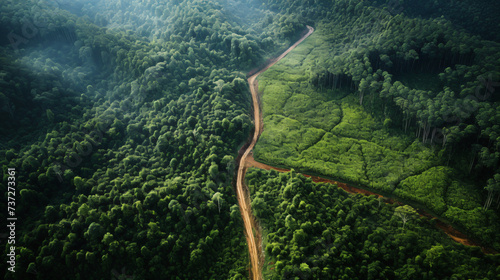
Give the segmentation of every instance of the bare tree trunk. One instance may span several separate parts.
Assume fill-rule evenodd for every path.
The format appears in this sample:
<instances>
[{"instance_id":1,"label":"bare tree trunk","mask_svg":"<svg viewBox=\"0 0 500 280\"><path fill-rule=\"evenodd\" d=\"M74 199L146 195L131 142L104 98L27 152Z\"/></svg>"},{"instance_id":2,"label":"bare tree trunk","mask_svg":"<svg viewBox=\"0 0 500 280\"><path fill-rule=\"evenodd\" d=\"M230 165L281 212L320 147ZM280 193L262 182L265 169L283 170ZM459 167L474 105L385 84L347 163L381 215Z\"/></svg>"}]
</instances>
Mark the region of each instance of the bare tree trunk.
<instances>
[{"instance_id":1,"label":"bare tree trunk","mask_svg":"<svg viewBox=\"0 0 500 280\"><path fill-rule=\"evenodd\" d=\"M490 206L493 199L493 192L492 190L488 190L488 195L483 208L484 210L488 210Z\"/></svg>"},{"instance_id":2,"label":"bare tree trunk","mask_svg":"<svg viewBox=\"0 0 500 280\"><path fill-rule=\"evenodd\" d=\"M406 114L406 116L404 120L404 128L406 134L408 128L411 121L411 118L409 114Z\"/></svg>"},{"instance_id":3,"label":"bare tree trunk","mask_svg":"<svg viewBox=\"0 0 500 280\"><path fill-rule=\"evenodd\" d=\"M422 138L424 145L427 141L428 135L430 131L430 130L428 126L427 122L425 122L423 128L423 133Z\"/></svg>"}]
</instances>

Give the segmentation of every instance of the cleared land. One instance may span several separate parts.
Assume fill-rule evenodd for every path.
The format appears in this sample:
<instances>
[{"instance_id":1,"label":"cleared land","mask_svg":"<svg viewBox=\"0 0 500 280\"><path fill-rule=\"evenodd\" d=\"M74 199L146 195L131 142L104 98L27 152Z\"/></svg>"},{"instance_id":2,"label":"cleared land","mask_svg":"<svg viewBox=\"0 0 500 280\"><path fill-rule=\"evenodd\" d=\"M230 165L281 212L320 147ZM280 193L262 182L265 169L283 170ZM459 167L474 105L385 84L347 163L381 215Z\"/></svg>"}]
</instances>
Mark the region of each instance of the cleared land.
<instances>
[{"instance_id":1,"label":"cleared land","mask_svg":"<svg viewBox=\"0 0 500 280\"><path fill-rule=\"evenodd\" d=\"M310 83L311 70L321 66L319 61L335 55L329 52L328 43L320 30L313 34L284 59L259 77L259 90L261 94L264 128L261 136L254 149L254 156L257 161L274 166L294 169L300 172L322 175L355 185L365 187L373 191L402 199L441 217L463 229L470 232L487 231L488 217L482 210L482 199L480 193L471 182L460 180L456 170L445 165L437 147L422 144L412 135L384 123L383 114L370 113L360 104L356 89L348 86L336 89L319 89ZM369 96L365 96L364 103L372 102Z\"/></svg>"}]
</instances>

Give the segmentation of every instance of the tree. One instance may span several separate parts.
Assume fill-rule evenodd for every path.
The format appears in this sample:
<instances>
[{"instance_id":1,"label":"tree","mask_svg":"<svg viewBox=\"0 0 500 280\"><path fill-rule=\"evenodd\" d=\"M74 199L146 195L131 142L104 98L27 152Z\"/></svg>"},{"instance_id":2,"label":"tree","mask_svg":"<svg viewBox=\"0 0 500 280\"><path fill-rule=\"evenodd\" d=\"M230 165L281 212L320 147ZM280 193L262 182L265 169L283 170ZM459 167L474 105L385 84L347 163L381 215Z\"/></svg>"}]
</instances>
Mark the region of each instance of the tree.
<instances>
[{"instance_id":1,"label":"tree","mask_svg":"<svg viewBox=\"0 0 500 280\"><path fill-rule=\"evenodd\" d=\"M391 61L389 56L385 54L381 54L380 56L380 60L384 63L387 68L391 68L393 66L393 62Z\"/></svg>"},{"instance_id":2,"label":"tree","mask_svg":"<svg viewBox=\"0 0 500 280\"><path fill-rule=\"evenodd\" d=\"M51 205L50 205L46 207L45 212L45 218L46 218L48 222L52 223L56 222L59 217L59 212Z\"/></svg>"},{"instance_id":3,"label":"tree","mask_svg":"<svg viewBox=\"0 0 500 280\"><path fill-rule=\"evenodd\" d=\"M88 240L92 241L97 242L101 240L104 233L104 231L101 225L97 223L93 222L92 222L88 228L88 229L84 234L84 235Z\"/></svg>"},{"instance_id":4,"label":"tree","mask_svg":"<svg viewBox=\"0 0 500 280\"><path fill-rule=\"evenodd\" d=\"M211 167L210 165L209 171L210 177L214 180L216 180L217 177L219 172L218 171L218 165L212 162Z\"/></svg>"},{"instance_id":5,"label":"tree","mask_svg":"<svg viewBox=\"0 0 500 280\"><path fill-rule=\"evenodd\" d=\"M181 204L176 200L174 200L174 199L170 201L168 205L168 209L174 213L180 218L184 215L184 211Z\"/></svg>"},{"instance_id":6,"label":"tree","mask_svg":"<svg viewBox=\"0 0 500 280\"><path fill-rule=\"evenodd\" d=\"M77 215L83 218L86 218L88 216L90 209L86 203L84 203L78 208Z\"/></svg>"},{"instance_id":7,"label":"tree","mask_svg":"<svg viewBox=\"0 0 500 280\"><path fill-rule=\"evenodd\" d=\"M404 206L400 206L395 209L394 215L398 217L402 220L403 224L403 230L407 221L416 217L418 214L414 208L408 205L402 205Z\"/></svg>"},{"instance_id":8,"label":"tree","mask_svg":"<svg viewBox=\"0 0 500 280\"><path fill-rule=\"evenodd\" d=\"M189 126L191 129L195 128L196 125L198 121L197 121L196 117L192 116L189 116L187 120L187 122Z\"/></svg>"},{"instance_id":9,"label":"tree","mask_svg":"<svg viewBox=\"0 0 500 280\"><path fill-rule=\"evenodd\" d=\"M443 246L441 245L433 245L428 251L427 249L425 263L427 263L430 267L434 267L432 266L440 261L439 260L441 257L445 252L445 250Z\"/></svg>"},{"instance_id":10,"label":"tree","mask_svg":"<svg viewBox=\"0 0 500 280\"><path fill-rule=\"evenodd\" d=\"M113 234L112 234L108 232L104 235L104 236L101 242L104 243L104 244L109 246L114 240Z\"/></svg>"},{"instance_id":11,"label":"tree","mask_svg":"<svg viewBox=\"0 0 500 280\"><path fill-rule=\"evenodd\" d=\"M362 105L365 92L368 88L369 84L365 78L362 78L359 84L358 90L359 92L359 97L360 105Z\"/></svg>"},{"instance_id":12,"label":"tree","mask_svg":"<svg viewBox=\"0 0 500 280\"><path fill-rule=\"evenodd\" d=\"M483 207L486 211L490 207L494 198L495 194L499 193L500 191L500 173L499 175L498 173L494 175L494 177L489 179L485 188L488 192L487 198Z\"/></svg>"},{"instance_id":13,"label":"tree","mask_svg":"<svg viewBox=\"0 0 500 280\"><path fill-rule=\"evenodd\" d=\"M172 158L170 162L170 166L173 170L174 169L176 168L178 164L178 160L176 158Z\"/></svg>"},{"instance_id":14,"label":"tree","mask_svg":"<svg viewBox=\"0 0 500 280\"><path fill-rule=\"evenodd\" d=\"M230 215L231 219L236 221L240 219L241 219L241 213L240 213L238 205L235 204L230 207Z\"/></svg>"},{"instance_id":15,"label":"tree","mask_svg":"<svg viewBox=\"0 0 500 280\"><path fill-rule=\"evenodd\" d=\"M306 241L308 240L308 234L303 231L305 230L301 229L299 229L294 232L292 241L299 246L304 246Z\"/></svg>"},{"instance_id":16,"label":"tree","mask_svg":"<svg viewBox=\"0 0 500 280\"><path fill-rule=\"evenodd\" d=\"M221 199L223 195L221 193L217 192L212 196L212 200L218 204L218 210L220 214L221 203Z\"/></svg>"},{"instance_id":17,"label":"tree","mask_svg":"<svg viewBox=\"0 0 500 280\"><path fill-rule=\"evenodd\" d=\"M261 196L256 196L251 202L251 206L256 215L262 217L266 217L268 210L267 212L268 207L266 202L265 201Z\"/></svg>"},{"instance_id":18,"label":"tree","mask_svg":"<svg viewBox=\"0 0 500 280\"><path fill-rule=\"evenodd\" d=\"M230 155L225 155L221 161L221 165L226 167L226 169L229 175L232 175L234 171L235 167L234 161L234 157Z\"/></svg>"},{"instance_id":19,"label":"tree","mask_svg":"<svg viewBox=\"0 0 500 280\"><path fill-rule=\"evenodd\" d=\"M301 275L304 275L306 277L308 277L304 279L310 278L309 277L311 273L311 270L308 264L306 263L301 263L300 265L300 269Z\"/></svg>"},{"instance_id":20,"label":"tree","mask_svg":"<svg viewBox=\"0 0 500 280\"><path fill-rule=\"evenodd\" d=\"M81 190L81 189L84 185L85 184L84 180L80 177L79 176L75 176L73 180L74 185L76 189L77 190Z\"/></svg>"}]
</instances>

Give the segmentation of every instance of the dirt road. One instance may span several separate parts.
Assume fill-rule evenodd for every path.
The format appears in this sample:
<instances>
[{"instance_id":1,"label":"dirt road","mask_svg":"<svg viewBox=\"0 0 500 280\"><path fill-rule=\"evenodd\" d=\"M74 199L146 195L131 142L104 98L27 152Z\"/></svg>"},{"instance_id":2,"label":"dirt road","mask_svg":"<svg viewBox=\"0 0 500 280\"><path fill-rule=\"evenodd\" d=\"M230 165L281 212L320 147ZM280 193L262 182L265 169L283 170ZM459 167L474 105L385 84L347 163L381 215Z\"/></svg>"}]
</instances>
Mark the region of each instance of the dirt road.
<instances>
[{"instance_id":1,"label":"dirt road","mask_svg":"<svg viewBox=\"0 0 500 280\"><path fill-rule=\"evenodd\" d=\"M436 227L440 229L456 242L460 243L467 246L478 246L486 254L499 254L494 249L484 246L470 239L464 234L456 229L433 216L423 210L419 210L419 215L436 220ZM349 193L355 194L372 195L379 197L383 197L382 195L366 190L348 185L348 184L316 176L314 176L302 173L306 177L311 178L313 182L320 183L325 183L336 184L340 188ZM288 172L291 170L272 166L255 161L253 154L249 154L246 159L246 168L254 167L266 170L275 170L279 172ZM384 198L384 203L397 203L401 205L403 204L389 198Z\"/></svg>"},{"instance_id":2,"label":"dirt road","mask_svg":"<svg viewBox=\"0 0 500 280\"><path fill-rule=\"evenodd\" d=\"M280 60L285 56L306 38L315 30L311 27L307 25L308 32L303 36L294 44L278 57L272 60L262 69L248 78L248 82L253 100L254 116L254 124L255 128L253 137L240 159L237 177L236 193L239 204L240 211L243 219L246 237L249 250L250 259L251 263L250 278L256 280L262 280L262 265L264 260L262 252L261 239L261 231L251 211L250 200L250 195L247 187L244 182L246 170L245 164L249 153L251 152L256 142L262 131L262 121L260 111L258 93L258 84L256 80L257 76L261 74Z\"/></svg>"}]
</instances>

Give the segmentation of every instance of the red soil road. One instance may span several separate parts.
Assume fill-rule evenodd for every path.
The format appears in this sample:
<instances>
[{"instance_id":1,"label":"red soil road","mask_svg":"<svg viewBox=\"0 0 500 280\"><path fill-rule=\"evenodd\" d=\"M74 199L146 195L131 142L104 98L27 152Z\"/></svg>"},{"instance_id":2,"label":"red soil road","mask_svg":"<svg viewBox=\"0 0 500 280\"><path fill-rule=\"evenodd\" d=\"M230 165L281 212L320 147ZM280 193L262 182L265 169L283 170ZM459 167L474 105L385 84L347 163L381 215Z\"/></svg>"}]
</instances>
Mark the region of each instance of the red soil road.
<instances>
[{"instance_id":1,"label":"red soil road","mask_svg":"<svg viewBox=\"0 0 500 280\"><path fill-rule=\"evenodd\" d=\"M422 210L418 210L419 215L436 220L436 227L440 229L454 241L467 246L475 246L480 247L484 254L499 254L494 249L482 246L478 243L469 239L466 235L428 213ZM370 191L354 187L344 183L316 176L301 173L306 177L311 178L313 182L320 183L326 183L335 184L346 192L354 194L373 195L379 197L383 197L382 195L374 193ZM272 166L255 161L252 153L246 158L245 167L247 168L254 167L266 170L270 170L272 169L281 172L289 172L291 169L280 168ZM384 203L397 203L401 205L403 204L389 198L385 198Z\"/></svg>"},{"instance_id":2,"label":"red soil road","mask_svg":"<svg viewBox=\"0 0 500 280\"><path fill-rule=\"evenodd\" d=\"M306 177L311 178L313 182L320 183L326 183L335 184L346 192L354 194L373 195L379 197L383 197L379 194L377 194L370 191L354 187L342 182L337 181L316 176L301 173ZM287 172L291 170L289 169L275 167L258 162L253 158L253 154L249 154L245 163L247 168L254 167L267 170L272 170L270 169L276 170L280 172ZM387 198L384 202L393 203L393 201Z\"/></svg>"},{"instance_id":3,"label":"red soil road","mask_svg":"<svg viewBox=\"0 0 500 280\"><path fill-rule=\"evenodd\" d=\"M251 141L244 152L240 159L237 176L237 181L236 192L240 210L243 219L245 234L247 241L251 263L250 278L254 280L262 280L262 266L264 262L264 258L262 252L261 231L251 211L250 201L250 197L248 189L244 182L246 170L245 164L247 160L248 155L252 150L256 142L262 131L262 127L263 123L261 118L258 95L258 84L256 80L257 76L261 74L280 60L285 56L314 31L313 27L307 26L308 32L278 57L272 60L262 69L248 78L248 82L253 100L254 116L254 124L255 130Z\"/></svg>"}]
</instances>

